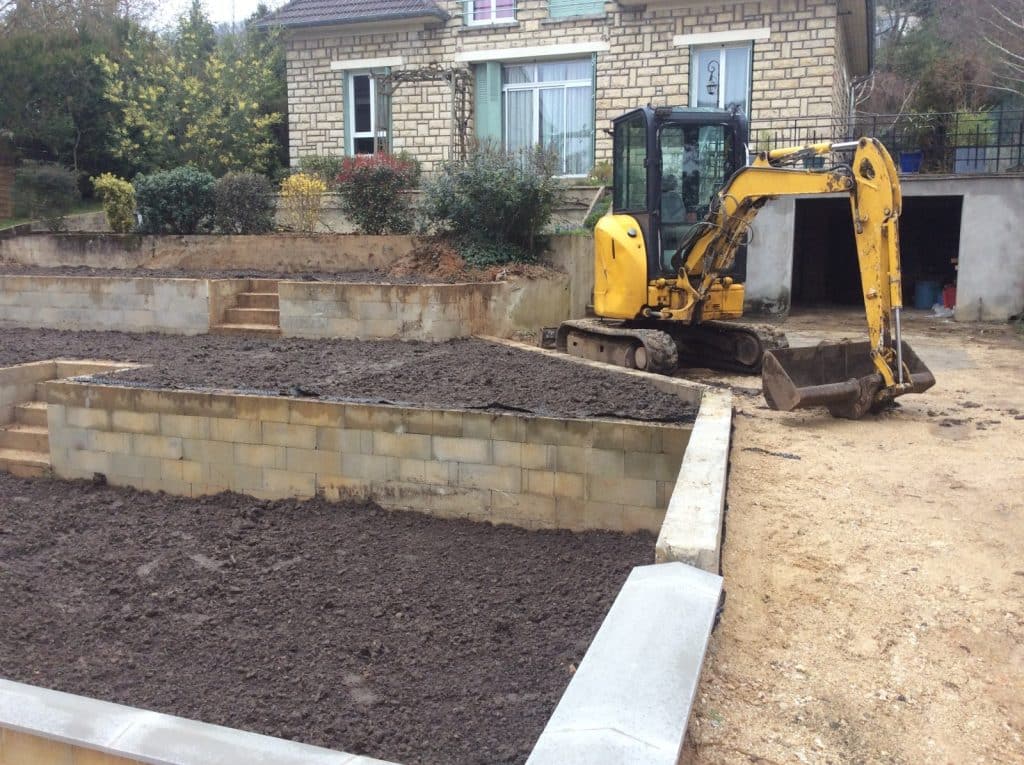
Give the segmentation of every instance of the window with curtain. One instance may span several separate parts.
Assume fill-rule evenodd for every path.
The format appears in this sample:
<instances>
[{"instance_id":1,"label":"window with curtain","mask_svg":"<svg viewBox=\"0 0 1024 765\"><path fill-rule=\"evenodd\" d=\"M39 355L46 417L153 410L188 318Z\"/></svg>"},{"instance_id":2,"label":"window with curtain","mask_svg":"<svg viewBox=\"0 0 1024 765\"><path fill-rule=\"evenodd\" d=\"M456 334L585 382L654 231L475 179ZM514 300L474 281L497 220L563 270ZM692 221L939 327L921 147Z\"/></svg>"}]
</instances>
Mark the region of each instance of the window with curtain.
<instances>
[{"instance_id":1,"label":"window with curtain","mask_svg":"<svg viewBox=\"0 0 1024 765\"><path fill-rule=\"evenodd\" d=\"M369 72L349 73L347 78L346 101L348 146L345 153L352 155L374 153L373 129L378 110L382 105L378 104L376 82ZM387 147L389 117L385 103L378 122L380 132L378 144L382 151L386 151Z\"/></svg>"},{"instance_id":2,"label":"window with curtain","mask_svg":"<svg viewBox=\"0 0 1024 765\"><path fill-rule=\"evenodd\" d=\"M691 57L690 86L690 102L692 106L726 109L737 108L749 116L751 67L751 44L745 44L692 49Z\"/></svg>"},{"instance_id":3,"label":"window with curtain","mask_svg":"<svg viewBox=\"0 0 1024 765\"><path fill-rule=\"evenodd\" d=\"M469 24L473 25L488 24L515 21L515 0L466 0L466 19Z\"/></svg>"},{"instance_id":4,"label":"window with curtain","mask_svg":"<svg viewBox=\"0 0 1024 765\"><path fill-rule=\"evenodd\" d=\"M559 158L561 175L569 176L587 175L593 164L594 119L593 106L593 64L588 60L562 61L507 65L503 69L503 105L505 146L510 151L520 151L538 145L553 149Z\"/></svg>"}]
</instances>

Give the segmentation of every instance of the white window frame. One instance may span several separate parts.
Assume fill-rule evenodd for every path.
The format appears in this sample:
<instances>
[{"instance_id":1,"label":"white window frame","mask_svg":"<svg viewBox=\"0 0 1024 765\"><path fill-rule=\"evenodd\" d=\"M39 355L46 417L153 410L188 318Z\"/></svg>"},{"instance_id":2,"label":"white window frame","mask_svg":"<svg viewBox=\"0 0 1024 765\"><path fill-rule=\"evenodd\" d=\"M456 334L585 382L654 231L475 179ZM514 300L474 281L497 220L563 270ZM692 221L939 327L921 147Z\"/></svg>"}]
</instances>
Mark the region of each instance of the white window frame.
<instances>
[{"instance_id":1,"label":"white window frame","mask_svg":"<svg viewBox=\"0 0 1024 765\"><path fill-rule=\"evenodd\" d=\"M746 51L746 113L749 119L752 102L752 80L753 40L739 40L710 45L695 45L690 47L690 83L689 94L691 107L695 107L699 104L698 90L707 84L702 72L696 72L694 65L700 52L712 50L720 51L719 62L719 78L717 108L725 109L725 96L728 71L726 51L742 49Z\"/></svg>"},{"instance_id":2,"label":"white window frame","mask_svg":"<svg viewBox=\"0 0 1024 765\"><path fill-rule=\"evenodd\" d=\"M376 80L371 70L346 71L346 97L345 110L347 125L346 133L349 145L345 146L345 154L349 156L356 156L355 147L357 139L374 138L373 125L375 124L378 105ZM355 97L354 78L363 76L368 77L370 94L370 130L356 132L355 109ZM381 142L385 145L388 139L388 125L382 125L378 135Z\"/></svg>"},{"instance_id":3,"label":"white window frame","mask_svg":"<svg viewBox=\"0 0 1024 765\"><path fill-rule=\"evenodd\" d=\"M538 82L535 75L535 81L527 83L502 84L502 107L503 141L506 148L510 129L509 123L510 117L505 94L512 91L533 91L532 108L533 123L531 127L531 132L536 146L540 141L540 90L560 90L564 91L572 87L584 87L589 88L593 99L593 78L561 81ZM568 117L568 110L563 108L563 121L562 130L563 140L567 140L567 134L565 121ZM586 177L589 171L577 174L559 174L558 177L571 178L579 178ZM538 66L544 63L552 63L543 61L530 63L514 64L518 66ZM566 158L565 146L563 145L561 155L563 164ZM591 150L593 155L594 146L592 142Z\"/></svg>"},{"instance_id":4,"label":"white window frame","mask_svg":"<svg viewBox=\"0 0 1024 765\"><path fill-rule=\"evenodd\" d=\"M512 15L509 17L497 17L497 8L498 0L487 0L490 5L490 11L488 16L482 19L476 19L475 0L464 0L465 4L465 16L469 26L490 26L516 23L518 9L516 0L512 1Z\"/></svg>"}]
</instances>

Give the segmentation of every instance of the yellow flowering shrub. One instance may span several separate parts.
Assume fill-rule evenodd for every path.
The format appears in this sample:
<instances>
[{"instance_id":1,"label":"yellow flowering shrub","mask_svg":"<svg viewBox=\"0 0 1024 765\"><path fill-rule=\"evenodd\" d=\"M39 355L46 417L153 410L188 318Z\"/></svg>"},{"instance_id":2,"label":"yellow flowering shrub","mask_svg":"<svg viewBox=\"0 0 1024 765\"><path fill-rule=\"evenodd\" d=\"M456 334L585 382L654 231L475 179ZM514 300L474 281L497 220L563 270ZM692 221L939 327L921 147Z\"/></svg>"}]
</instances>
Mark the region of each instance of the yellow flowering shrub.
<instances>
[{"instance_id":1,"label":"yellow flowering shrub","mask_svg":"<svg viewBox=\"0 0 1024 765\"><path fill-rule=\"evenodd\" d=\"M281 184L281 206L284 223L292 229L307 233L312 233L321 219L322 203L322 196L327 190L327 186L320 178L303 173L296 173L286 178Z\"/></svg>"},{"instance_id":2,"label":"yellow flowering shrub","mask_svg":"<svg viewBox=\"0 0 1024 765\"><path fill-rule=\"evenodd\" d=\"M133 230L135 222L136 199L134 188L131 183L110 173L105 173L92 179L93 187L103 206L107 221L112 231L119 233L127 233Z\"/></svg>"}]
</instances>

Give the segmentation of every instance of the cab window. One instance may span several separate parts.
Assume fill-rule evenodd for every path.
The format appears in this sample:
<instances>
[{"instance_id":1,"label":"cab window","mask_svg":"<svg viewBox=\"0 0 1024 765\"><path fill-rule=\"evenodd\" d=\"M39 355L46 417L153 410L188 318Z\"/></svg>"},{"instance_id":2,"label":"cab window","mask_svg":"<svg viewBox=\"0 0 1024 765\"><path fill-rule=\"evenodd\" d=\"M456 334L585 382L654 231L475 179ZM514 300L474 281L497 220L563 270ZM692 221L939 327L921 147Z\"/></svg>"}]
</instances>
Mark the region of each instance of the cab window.
<instances>
[{"instance_id":1,"label":"cab window","mask_svg":"<svg viewBox=\"0 0 1024 765\"><path fill-rule=\"evenodd\" d=\"M634 117L616 125L614 140L614 211L645 211L647 207L647 137L646 120L643 114L639 113Z\"/></svg>"}]
</instances>

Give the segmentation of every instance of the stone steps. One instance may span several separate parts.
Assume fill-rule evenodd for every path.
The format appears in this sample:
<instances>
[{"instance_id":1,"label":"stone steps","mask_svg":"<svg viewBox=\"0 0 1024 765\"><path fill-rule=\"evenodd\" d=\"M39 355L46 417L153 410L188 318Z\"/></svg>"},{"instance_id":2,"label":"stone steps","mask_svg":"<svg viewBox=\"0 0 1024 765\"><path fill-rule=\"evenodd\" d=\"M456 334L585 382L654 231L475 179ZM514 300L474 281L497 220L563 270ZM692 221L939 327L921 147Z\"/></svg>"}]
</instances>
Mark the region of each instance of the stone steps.
<instances>
[{"instance_id":1,"label":"stone steps","mask_svg":"<svg viewBox=\"0 0 1024 765\"><path fill-rule=\"evenodd\" d=\"M281 332L280 327L263 324L221 324L211 326L211 333L216 334L233 335L280 336Z\"/></svg>"},{"instance_id":2,"label":"stone steps","mask_svg":"<svg viewBox=\"0 0 1024 765\"><path fill-rule=\"evenodd\" d=\"M14 407L15 421L0 426L0 471L4 471L20 477L40 477L46 474L50 467L47 415L47 404L43 401L32 401L18 404Z\"/></svg>"},{"instance_id":3,"label":"stone steps","mask_svg":"<svg viewBox=\"0 0 1024 765\"><path fill-rule=\"evenodd\" d=\"M0 471L8 472L19 477L41 477L47 474L50 468L49 455L44 455L37 452L4 448L0 448Z\"/></svg>"},{"instance_id":4,"label":"stone steps","mask_svg":"<svg viewBox=\"0 0 1024 765\"><path fill-rule=\"evenodd\" d=\"M237 308L226 308L224 324L252 324L279 327L279 310L275 308Z\"/></svg>"},{"instance_id":5,"label":"stone steps","mask_svg":"<svg viewBox=\"0 0 1024 765\"><path fill-rule=\"evenodd\" d=\"M15 422L26 425L47 428L47 404L43 401L32 401L19 404L15 406Z\"/></svg>"},{"instance_id":6,"label":"stone steps","mask_svg":"<svg viewBox=\"0 0 1024 765\"><path fill-rule=\"evenodd\" d=\"M0 448L37 453L48 455L49 451L48 436L48 428L34 425L26 425L22 423L11 423L0 427Z\"/></svg>"},{"instance_id":7,"label":"stone steps","mask_svg":"<svg viewBox=\"0 0 1024 765\"><path fill-rule=\"evenodd\" d=\"M279 295L275 292L245 292L236 295L236 308L255 309L279 309Z\"/></svg>"},{"instance_id":8,"label":"stone steps","mask_svg":"<svg viewBox=\"0 0 1024 765\"><path fill-rule=\"evenodd\" d=\"M211 327L211 333L237 335L280 336L280 321L278 283L272 280L250 280L247 291L234 295L234 305L225 309L222 322Z\"/></svg>"}]
</instances>

